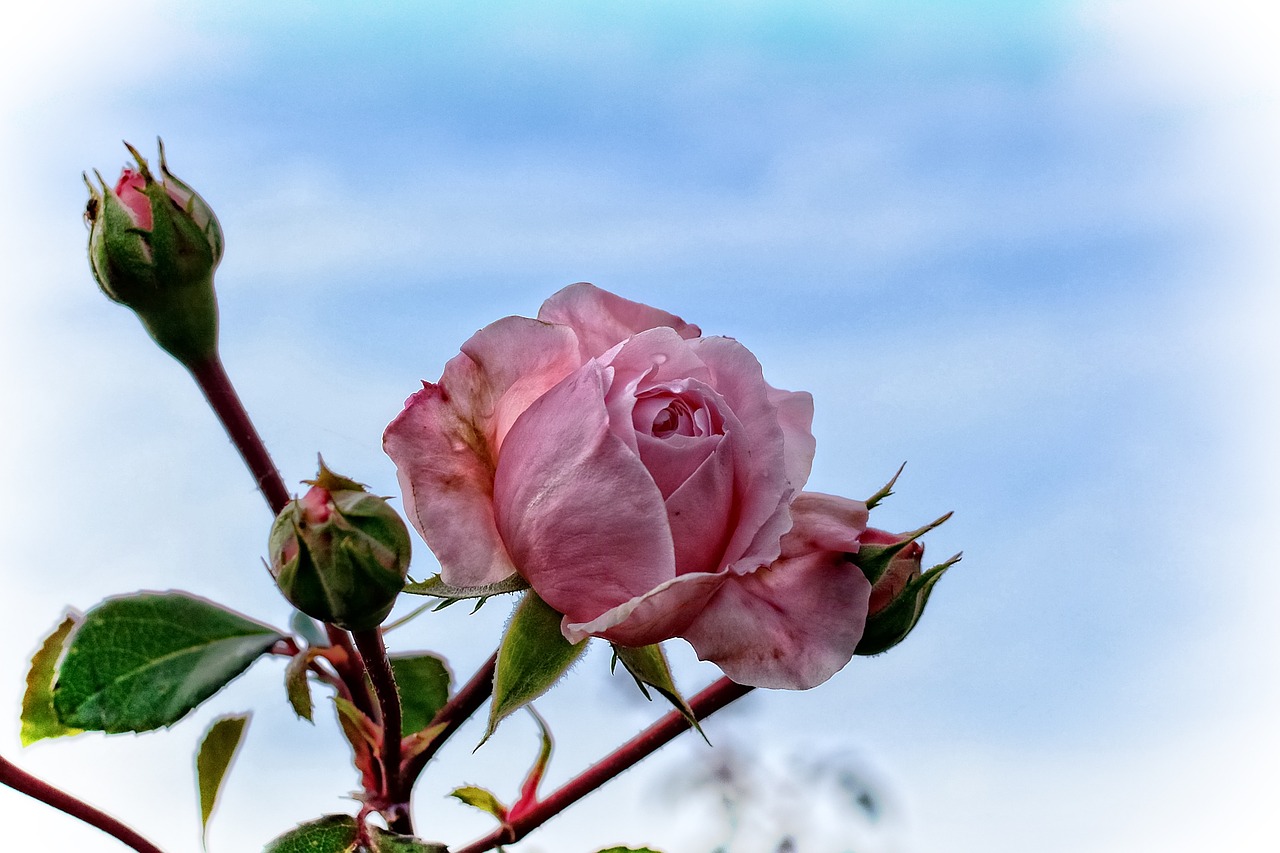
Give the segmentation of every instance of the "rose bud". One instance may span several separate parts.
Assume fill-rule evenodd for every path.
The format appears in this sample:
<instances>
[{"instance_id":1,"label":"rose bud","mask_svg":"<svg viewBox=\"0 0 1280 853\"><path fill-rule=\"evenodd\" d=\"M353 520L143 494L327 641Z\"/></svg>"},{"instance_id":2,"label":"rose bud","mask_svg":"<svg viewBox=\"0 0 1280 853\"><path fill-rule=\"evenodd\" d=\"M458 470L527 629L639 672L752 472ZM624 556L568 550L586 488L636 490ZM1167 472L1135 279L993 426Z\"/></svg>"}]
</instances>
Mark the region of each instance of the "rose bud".
<instances>
[{"instance_id":1,"label":"rose bud","mask_svg":"<svg viewBox=\"0 0 1280 853\"><path fill-rule=\"evenodd\" d=\"M103 292L112 300L133 309L154 341L188 367L214 356L217 342L217 310L212 276L223 254L223 234L211 209L195 191L168 171L162 143L160 147L160 180L156 180L142 156L126 142L137 163L137 169L126 167L112 190L98 173L99 188L85 179L91 195L84 214L90 230L89 255L93 274Z\"/></svg>"},{"instance_id":2,"label":"rose bud","mask_svg":"<svg viewBox=\"0 0 1280 853\"><path fill-rule=\"evenodd\" d=\"M946 570L960 559L958 555L922 573L923 544L917 538L950 518L950 512L936 521L910 533L894 534L872 528L865 530L859 537L859 549L853 559L872 586L865 629L855 651L859 655L876 655L904 640L920 619L933 586Z\"/></svg>"},{"instance_id":3,"label":"rose bud","mask_svg":"<svg viewBox=\"0 0 1280 853\"><path fill-rule=\"evenodd\" d=\"M384 499L368 492L363 485L330 472L321 461L319 473L304 496L289 503L277 517L269 537L270 570L285 597L304 614L349 630L369 630L385 620L404 584L412 548L406 525Z\"/></svg>"}]
</instances>

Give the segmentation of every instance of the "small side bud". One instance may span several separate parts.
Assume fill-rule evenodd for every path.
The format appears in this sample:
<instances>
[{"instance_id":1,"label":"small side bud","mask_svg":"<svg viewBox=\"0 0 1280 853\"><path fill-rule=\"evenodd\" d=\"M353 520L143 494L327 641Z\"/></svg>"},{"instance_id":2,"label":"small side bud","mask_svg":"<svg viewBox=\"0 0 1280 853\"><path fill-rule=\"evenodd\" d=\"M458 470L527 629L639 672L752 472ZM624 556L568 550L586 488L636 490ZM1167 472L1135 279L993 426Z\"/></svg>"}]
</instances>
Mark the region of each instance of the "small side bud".
<instances>
[{"instance_id":1,"label":"small side bud","mask_svg":"<svg viewBox=\"0 0 1280 853\"><path fill-rule=\"evenodd\" d=\"M126 167L112 189L96 171L97 187L85 177L90 195L84 214L89 230L89 256L92 272L102 291L111 299L134 310L155 342L189 368L216 355L218 320L212 275L223 255L223 234L213 211L195 191L168 170L162 142L160 146L160 179L155 178L144 158L126 142L138 168Z\"/></svg>"},{"instance_id":2,"label":"small side bud","mask_svg":"<svg viewBox=\"0 0 1280 853\"><path fill-rule=\"evenodd\" d=\"M903 534L893 534L870 527L859 536L860 548L852 560L872 584L866 626L854 654L865 656L880 654L902 641L918 623L933 587L947 569L961 559L959 554L927 571L922 571L924 545L917 540L920 535L936 527L949 518L950 514L922 528Z\"/></svg>"},{"instance_id":3,"label":"small side bud","mask_svg":"<svg viewBox=\"0 0 1280 853\"><path fill-rule=\"evenodd\" d=\"M318 475L304 496L291 502L279 513L269 536L270 570L283 594L296 608L310 616L352 631L373 629L385 620L404 585L412 548L405 523L385 499L369 493L363 485L330 472L321 461Z\"/></svg>"}]
</instances>

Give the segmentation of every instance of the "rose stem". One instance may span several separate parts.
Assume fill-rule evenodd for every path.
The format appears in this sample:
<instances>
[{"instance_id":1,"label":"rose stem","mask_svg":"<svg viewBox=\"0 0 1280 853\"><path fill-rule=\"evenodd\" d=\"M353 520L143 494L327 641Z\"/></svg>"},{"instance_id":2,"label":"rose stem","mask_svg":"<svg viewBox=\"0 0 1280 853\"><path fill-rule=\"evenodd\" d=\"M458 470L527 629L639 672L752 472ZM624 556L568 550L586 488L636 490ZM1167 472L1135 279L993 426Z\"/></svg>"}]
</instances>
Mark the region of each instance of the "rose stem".
<instances>
[{"instance_id":1,"label":"rose stem","mask_svg":"<svg viewBox=\"0 0 1280 853\"><path fill-rule=\"evenodd\" d=\"M187 367L254 478L273 515L278 515L290 501L290 495L279 472L236 391L222 363L220 356L216 353ZM344 649L351 658L352 643L346 632L331 625L325 625L331 645ZM353 693L358 697L365 692L354 688L363 683L363 677L347 670L341 674L353 686Z\"/></svg>"},{"instance_id":2,"label":"rose stem","mask_svg":"<svg viewBox=\"0 0 1280 853\"><path fill-rule=\"evenodd\" d=\"M0 756L0 783L8 786L88 824L115 838L139 853L164 853L160 849L129 827L113 817L22 770Z\"/></svg>"},{"instance_id":3,"label":"rose stem","mask_svg":"<svg viewBox=\"0 0 1280 853\"><path fill-rule=\"evenodd\" d=\"M190 366L191 373L254 477L273 514L278 514L290 500L288 491L261 438L254 427L225 370L217 353L206 359Z\"/></svg>"},{"instance_id":4,"label":"rose stem","mask_svg":"<svg viewBox=\"0 0 1280 853\"><path fill-rule=\"evenodd\" d=\"M405 767L403 777L407 786L412 784L439 749L484 702L492 693L497 654L496 650L470 679L440 710L429 723L428 728L442 724L446 725L423 751L413 756Z\"/></svg>"},{"instance_id":5,"label":"rose stem","mask_svg":"<svg viewBox=\"0 0 1280 853\"><path fill-rule=\"evenodd\" d=\"M386 651L381 630L373 629L351 633L363 658L379 704L383 736L381 755L384 795L388 805L381 810L388 823L388 828L397 833L412 835L412 822L401 769L401 751L402 723L400 698Z\"/></svg>"},{"instance_id":6,"label":"rose stem","mask_svg":"<svg viewBox=\"0 0 1280 853\"><path fill-rule=\"evenodd\" d=\"M483 853L503 845L516 843L531 831L583 797L645 758L691 727L689 720L674 710L540 802L522 816L473 843L460 849L455 853ZM696 719L700 721L750 692L753 687L738 684L726 678L721 678L692 698L689 703Z\"/></svg>"}]
</instances>

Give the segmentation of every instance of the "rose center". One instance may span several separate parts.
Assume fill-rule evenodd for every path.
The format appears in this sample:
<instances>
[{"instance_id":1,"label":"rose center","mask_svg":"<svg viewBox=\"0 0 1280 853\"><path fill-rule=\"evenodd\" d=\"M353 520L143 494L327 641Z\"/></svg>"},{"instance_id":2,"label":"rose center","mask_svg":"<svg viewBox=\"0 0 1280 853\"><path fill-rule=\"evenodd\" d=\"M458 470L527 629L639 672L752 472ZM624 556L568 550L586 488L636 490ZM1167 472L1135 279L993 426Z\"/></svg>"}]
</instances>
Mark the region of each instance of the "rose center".
<instances>
[{"instance_id":1,"label":"rose center","mask_svg":"<svg viewBox=\"0 0 1280 853\"><path fill-rule=\"evenodd\" d=\"M675 437L706 437L722 433L722 425L714 407L698 393L692 393L687 389L679 389L673 394L671 389L663 389L639 394L633 415L635 427L638 431L659 439L669 439Z\"/></svg>"},{"instance_id":2,"label":"rose center","mask_svg":"<svg viewBox=\"0 0 1280 853\"><path fill-rule=\"evenodd\" d=\"M674 433L680 432L687 435L693 434L691 429L692 419L686 406L677 401L665 407L656 415L651 428L651 435L660 438L665 438ZM685 429L681 429L683 425Z\"/></svg>"}]
</instances>

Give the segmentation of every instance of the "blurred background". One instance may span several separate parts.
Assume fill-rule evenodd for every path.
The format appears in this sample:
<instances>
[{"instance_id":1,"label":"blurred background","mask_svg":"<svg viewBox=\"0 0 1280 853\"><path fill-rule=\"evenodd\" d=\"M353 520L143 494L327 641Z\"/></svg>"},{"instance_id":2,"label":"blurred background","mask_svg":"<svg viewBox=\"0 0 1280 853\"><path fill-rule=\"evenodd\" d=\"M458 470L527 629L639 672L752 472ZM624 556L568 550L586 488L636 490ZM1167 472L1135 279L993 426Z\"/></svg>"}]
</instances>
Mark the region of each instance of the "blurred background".
<instances>
[{"instance_id":1,"label":"blurred background","mask_svg":"<svg viewBox=\"0 0 1280 853\"><path fill-rule=\"evenodd\" d=\"M813 692L757 692L707 726L715 748L682 740L514 848L527 853L589 853L615 843L689 853L1269 851L1279 848L1276 560L1280 230L1280 16L1266 0L969 2L227 2L45 2L0 13L0 142L9 190L0 211L0 554L0 753L130 822L168 851L199 849L192 751L213 715L256 712L208 840L213 853L254 850L298 821L355 808L347 749L327 711L311 726L293 719L281 686L283 663L265 661L174 729L137 737L89 735L19 748L17 718L27 658L66 607L86 609L108 594L179 587L280 625L289 613L262 568L269 514L191 380L97 291L86 264L82 170L117 176L127 138L148 155L163 135L172 169L216 208L228 242L219 282L224 360L291 487L315 472L315 456L386 495L399 491L380 433L421 379L433 379L472 331L506 314L531 315L560 286L584 279L743 341L776 386L814 392L818 451L810 488L864 498L907 461L897 492L872 517L879 527L905 531L952 509L956 517L926 540L937 561L964 549L910 640L881 658L858 660ZM548 783L558 784L659 715L596 648L539 707L560 739ZM511 797L538 748L532 721L515 717L473 755L479 730L465 730L423 780L415 799L420 834L458 845L489 829L488 819L443 796L466 781ZM443 651L464 679L493 647L509 606L496 600L471 619L461 607L420 618L390 635L392 648ZM86 851L120 849L111 840L4 788L0 813L9 846ZM716 676L677 641L670 650L680 683L690 692ZM433 570L421 546L414 574Z\"/></svg>"}]
</instances>

